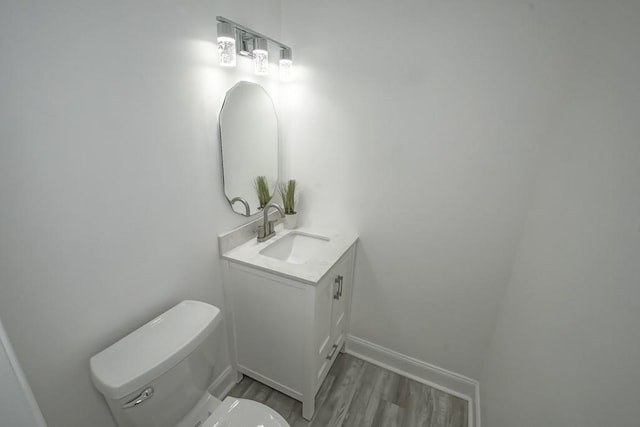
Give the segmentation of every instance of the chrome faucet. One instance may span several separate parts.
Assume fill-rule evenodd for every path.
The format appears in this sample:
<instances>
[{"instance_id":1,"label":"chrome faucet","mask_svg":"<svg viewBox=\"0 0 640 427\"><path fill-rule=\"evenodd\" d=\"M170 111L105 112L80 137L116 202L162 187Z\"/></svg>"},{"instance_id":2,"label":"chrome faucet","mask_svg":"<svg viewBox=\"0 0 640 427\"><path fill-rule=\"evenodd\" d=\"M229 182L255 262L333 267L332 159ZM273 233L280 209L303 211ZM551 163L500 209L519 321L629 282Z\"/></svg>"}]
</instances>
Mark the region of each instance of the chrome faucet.
<instances>
[{"instance_id":1,"label":"chrome faucet","mask_svg":"<svg viewBox=\"0 0 640 427\"><path fill-rule=\"evenodd\" d=\"M274 208L278 210L281 216L281 218L285 218L285 213L281 206L274 202L270 202L263 209L263 225L258 227L258 236L257 238L258 242L263 242L269 239L275 235L275 224L278 220L273 220L269 221L268 217L270 208Z\"/></svg>"},{"instance_id":2,"label":"chrome faucet","mask_svg":"<svg viewBox=\"0 0 640 427\"><path fill-rule=\"evenodd\" d=\"M233 207L233 204L237 202L241 202L243 205L245 209L245 214L243 215L249 217L250 215L250 208L248 203L245 198L240 197L236 197L232 199L231 199L230 203Z\"/></svg>"}]
</instances>

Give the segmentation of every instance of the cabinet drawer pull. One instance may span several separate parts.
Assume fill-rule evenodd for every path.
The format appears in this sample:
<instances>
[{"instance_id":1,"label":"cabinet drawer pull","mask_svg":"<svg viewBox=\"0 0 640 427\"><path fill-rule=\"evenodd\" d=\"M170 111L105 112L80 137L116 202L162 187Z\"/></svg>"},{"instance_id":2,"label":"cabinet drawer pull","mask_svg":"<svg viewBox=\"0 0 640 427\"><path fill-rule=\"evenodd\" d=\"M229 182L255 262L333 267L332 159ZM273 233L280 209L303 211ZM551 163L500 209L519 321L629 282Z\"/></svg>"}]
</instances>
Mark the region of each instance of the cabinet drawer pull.
<instances>
[{"instance_id":1,"label":"cabinet drawer pull","mask_svg":"<svg viewBox=\"0 0 640 427\"><path fill-rule=\"evenodd\" d=\"M332 346L332 349L329 354L326 358L326 359L331 360L335 354L336 351L338 347L337 343Z\"/></svg>"},{"instance_id":2,"label":"cabinet drawer pull","mask_svg":"<svg viewBox=\"0 0 640 427\"><path fill-rule=\"evenodd\" d=\"M334 299L339 300L342 295L342 277L343 276L339 275L334 279L334 284L336 284L338 285L336 290L333 296Z\"/></svg>"}]
</instances>

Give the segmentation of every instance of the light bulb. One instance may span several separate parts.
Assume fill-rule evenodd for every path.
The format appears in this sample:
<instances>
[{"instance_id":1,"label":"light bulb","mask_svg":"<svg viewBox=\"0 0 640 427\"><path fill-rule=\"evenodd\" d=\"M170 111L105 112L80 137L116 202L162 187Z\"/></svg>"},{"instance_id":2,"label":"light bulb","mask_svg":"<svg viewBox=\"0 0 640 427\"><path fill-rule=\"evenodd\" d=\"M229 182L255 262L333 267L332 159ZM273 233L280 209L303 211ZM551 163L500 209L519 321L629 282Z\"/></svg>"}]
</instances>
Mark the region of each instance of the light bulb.
<instances>
[{"instance_id":1,"label":"light bulb","mask_svg":"<svg viewBox=\"0 0 640 427\"><path fill-rule=\"evenodd\" d=\"M291 81L292 75L292 53L290 49L282 49L280 52L279 71L280 77L280 81L287 82Z\"/></svg>"},{"instance_id":2,"label":"light bulb","mask_svg":"<svg viewBox=\"0 0 640 427\"><path fill-rule=\"evenodd\" d=\"M223 66L236 67L236 49L235 28L230 24L225 22L217 23L218 35L217 40L219 59L219 64Z\"/></svg>"},{"instance_id":3,"label":"light bulb","mask_svg":"<svg viewBox=\"0 0 640 427\"><path fill-rule=\"evenodd\" d=\"M258 75L267 75L269 66L268 59L268 47L267 40L260 38L256 38L254 41L254 48L252 52L253 59L254 63L254 73Z\"/></svg>"}]
</instances>

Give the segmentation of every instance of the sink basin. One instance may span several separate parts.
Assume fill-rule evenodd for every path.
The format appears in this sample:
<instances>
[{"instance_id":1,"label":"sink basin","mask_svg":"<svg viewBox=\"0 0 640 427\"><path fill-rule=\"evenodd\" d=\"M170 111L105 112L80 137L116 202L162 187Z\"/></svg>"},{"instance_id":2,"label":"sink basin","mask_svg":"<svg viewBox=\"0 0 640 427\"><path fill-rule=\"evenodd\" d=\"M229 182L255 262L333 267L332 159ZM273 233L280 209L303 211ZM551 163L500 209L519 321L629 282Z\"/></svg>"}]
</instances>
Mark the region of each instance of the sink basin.
<instances>
[{"instance_id":1,"label":"sink basin","mask_svg":"<svg viewBox=\"0 0 640 427\"><path fill-rule=\"evenodd\" d=\"M316 257L320 254L330 241L328 237L300 232L294 231L267 246L259 252L262 255L284 261L293 264L303 264Z\"/></svg>"}]
</instances>

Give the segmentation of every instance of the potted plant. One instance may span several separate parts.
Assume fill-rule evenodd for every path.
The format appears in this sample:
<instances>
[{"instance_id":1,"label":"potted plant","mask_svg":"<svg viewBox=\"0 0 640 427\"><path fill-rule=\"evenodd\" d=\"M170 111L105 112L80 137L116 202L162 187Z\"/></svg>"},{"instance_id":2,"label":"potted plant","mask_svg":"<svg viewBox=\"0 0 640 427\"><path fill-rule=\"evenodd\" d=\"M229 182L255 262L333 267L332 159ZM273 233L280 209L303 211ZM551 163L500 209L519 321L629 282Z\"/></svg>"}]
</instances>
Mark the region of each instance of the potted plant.
<instances>
[{"instance_id":1,"label":"potted plant","mask_svg":"<svg viewBox=\"0 0 640 427\"><path fill-rule=\"evenodd\" d=\"M295 201L296 180L289 180L288 182L279 184L278 189L279 193L281 197L285 214L285 219L284 224L285 228L290 229L296 228L297 224L297 213L295 209Z\"/></svg>"},{"instance_id":2,"label":"potted plant","mask_svg":"<svg viewBox=\"0 0 640 427\"><path fill-rule=\"evenodd\" d=\"M256 191L259 203L259 209L263 209L268 203L272 197L269 187L267 179L265 176L257 176L254 180L254 187Z\"/></svg>"}]
</instances>

